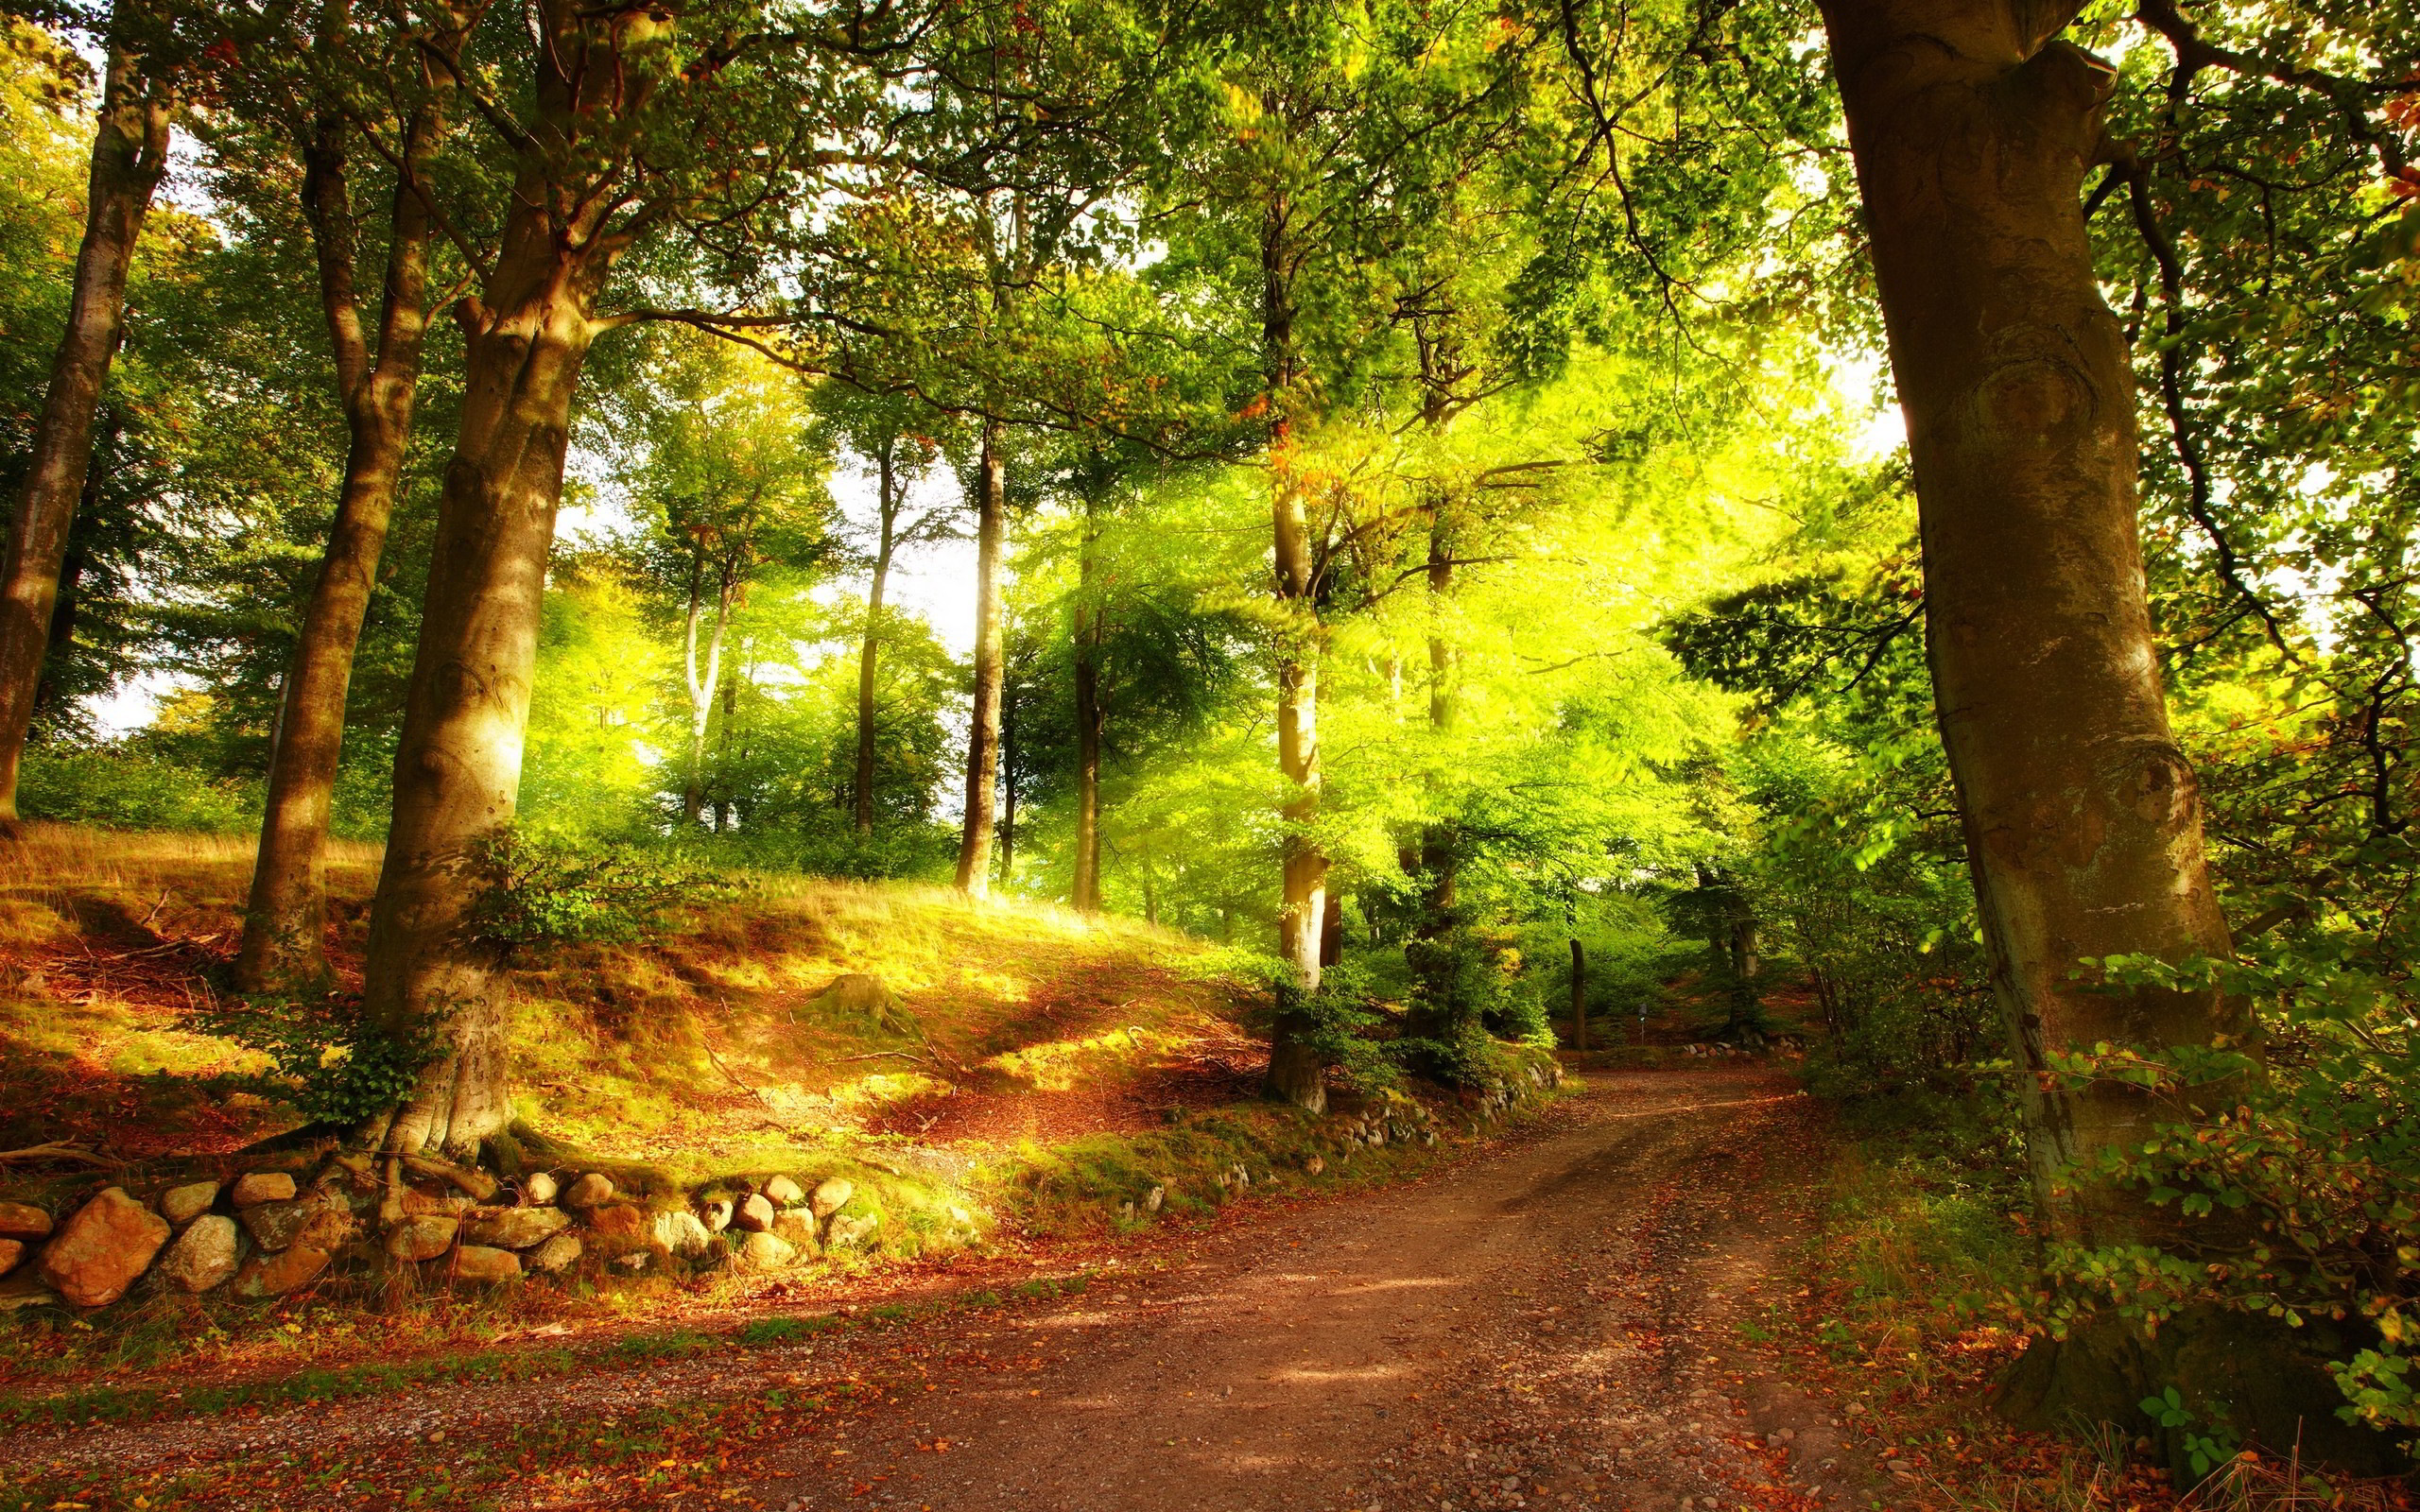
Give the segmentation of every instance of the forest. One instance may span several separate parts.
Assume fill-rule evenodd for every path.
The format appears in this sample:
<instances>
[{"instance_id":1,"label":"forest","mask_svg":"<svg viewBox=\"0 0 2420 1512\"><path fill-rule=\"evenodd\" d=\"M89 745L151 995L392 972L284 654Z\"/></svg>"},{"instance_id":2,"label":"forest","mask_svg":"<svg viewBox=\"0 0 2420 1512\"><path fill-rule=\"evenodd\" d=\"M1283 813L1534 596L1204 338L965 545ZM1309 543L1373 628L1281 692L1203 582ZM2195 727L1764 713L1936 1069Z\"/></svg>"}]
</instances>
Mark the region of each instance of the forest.
<instances>
[{"instance_id":1,"label":"forest","mask_svg":"<svg viewBox=\"0 0 2420 1512\"><path fill-rule=\"evenodd\" d=\"M51 1434L0 1452L0 1506L397 1506L631 1505L1917 1507L2406 1506L2420 1438L2420 1030L2413 720L2420 612L2420 12L2395 0L16 0L0 23L0 1419ZM1134 1299L1177 1264L1229 1266L1204 1316L1259 1316L1270 1357L1336 1335L1292 1386L1170 1333L1141 1349L1210 1375L1042 1376L1015 1459L973 1387L897 1386L907 1358L972 1362L978 1323L862 1310L956 1276L1022 1337ZM380 1450L333 1402L515 1381L593 1479L550 1480L472 1423ZM645 1319L746 1350L757 1385L690 1390L655 1353L513 1353L524 1334L595 1340ZM239 1400L331 1413L316 1459L222 1460L209 1424ZM942 1470L745 1459L738 1445L895 1431L917 1453L974 1445ZM1451 1410L1388 1346L1486 1314L1530 1352L1437 1332L1429 1355L1508 1384ZM655 1399L645 1441L585 1437L612 1380ZM1386 1222L1442 1235L1314 1301ZM1736 1281L1691 1281L1673 1235L1696 1224ZM1583 1365L1599 1333L1667 1362ZM1096 1398L1132 1418L1088 1452Z\"/></svg>"}]
</instances>

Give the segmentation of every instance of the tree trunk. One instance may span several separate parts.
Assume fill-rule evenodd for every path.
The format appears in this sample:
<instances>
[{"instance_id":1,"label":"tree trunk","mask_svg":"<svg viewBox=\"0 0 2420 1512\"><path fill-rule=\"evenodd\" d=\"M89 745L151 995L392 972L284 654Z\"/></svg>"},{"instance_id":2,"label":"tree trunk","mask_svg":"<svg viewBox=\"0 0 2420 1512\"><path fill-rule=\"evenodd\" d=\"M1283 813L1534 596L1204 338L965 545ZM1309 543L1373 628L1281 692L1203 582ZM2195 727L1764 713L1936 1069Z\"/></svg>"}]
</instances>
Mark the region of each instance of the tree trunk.
<instances>
[{"instance_id":1,"label":"tree trunk","mask_svg":"<svg viewBox=\"0 0 2420 1512\"><path fill-rule=\"evenodd\" d=\"M1574 1023L1574 1051L1584 1055L1587 1050L1587 994L1586 961L1582 942L1575 936L1568 940L1570 959L1570 1006Z\"/></svg>"},{"instance_id":2,"label":"tree trunk","mask_svg":"<svg viewBox=\"0 0 2420 1512\"><path fill-rule=\"evenodd\" d=\"M385 1149L405 1153L437 1148L465 1159L509 1122L506 1026L496 948L474 934L473 909L486 881L482 844L505 833L514 815L546 565L560 496L571 402L594 329L591 311L611 253L596 245L565 247L545 214L552 187L525 168L486 299L465 304L465 382L458 439L445 474L418 647L395 767L393 817L371 924L364 1000L373 1020L397 1036L433 1029L436 1054L382 1135Z\"/></svg>"},{"instance_id":3,"label":"tree trunk","mask_svg":"<svg viewBox=\"0 0 2420 1512\"><path fill-rule=\"evenodd\" d=\"M374 356L365 335L354 283L354 248L346 150L349 124L334 112L323 117L307 157L302 196L317 251L323 315L330 334L349 438L346 468L321 568L305 606L283 694L269 766L268 797L235 974L242 991L302 994L324 988L331 976L324 954L325 850L354 654L376 579L411 427L425 335L430 218L410 177L424 170L441 125L435 109L424 108L410 118L404 146L407 174L399 176L390 208L388 261Z\"/></svg>"},{"instance_id":4,"label":"tree trunk","mask_svg":"<svg viewBox=\"0 0 2420 1512\"><path fill-rule=\"evenodd\" d=\"M96 407L120 339L130 262L154 192L167 165L172 99L165 84L144 77L139 60L122 48L111 49L89 168L86 222L78 252L68 318L52 368L0 574L0 837L16 833L18 778L46 651L67 535L89 469Z\"/></svg>"},{"instance_id":5,"label":"tree trunk","mask_svg":"<svg viewBox=\"0 0 2420 1512\"><path fill-rule=\"evenodd\" d=\"M1942 734L1957 789L1994 986L2011 1039L2036 1193L2054 1234L2093 1244L2158 1243L2182 1220L2100 1183L2062 1180L2072 1165L2138 1141L2151 1122L2190 1110L2111 1081L2072 1091L2047 1071L2052 1057L2106 1043L2146 1049L2251 1040L2247 1007L2215 993L2107 988L2074 979L2079 961L2127 953L2176 959L2227 954L2231 943L2206 871L2196 781L2169 727L2136 532L2135 395L2126 340L2096 281L2081 204L2085 171L2104 154L2101 116L2115 70L2053 35L2075 11L1999 0L1828 0L1824 10L1858 169L1918 493L1927 602L1927 644ZM2191 1318L2164 1325L2155 1357L2117 1325L2028 1351L2014 1401L2025 1415L2052 1423L2070 1408L2131 1420L2164 1360L2191 1348ZM2194 1409L2285 1449L2297 1425L2207 1400ZM2337 1434L2333 1414L2313 1401L2303 1443ZM2285 1330L2255 1327L2264 1355L2286 1359Z\"/></svg>"},{"instance_id":6,"label":"tree trunk","mask_svg":"<svg viewBox=\"0 0 2420 1512\"><path fill-rule=\"evenodd\" d=\"M1080 912L1097 913L1100 910L1100 851L1098 782L1106 713L1099 688L1100 609L1089 600L1093 586L1095 532L1088 527L1080 562L1080 592L1074 618L1074 691L1078 748L1073 904Z\"/></svg>"},{"instance_id":7,"label":"tree trunk","mask_svg":"<svg viewBox=\"0 0 2420 1512\"><path fill-rule=\"evenodd\" d=\"M1325 891L1319 946L1320 960L1322 969L1340 964L1344 939L1343 909L1340 891L1332 888Z\"/></svg>"},{"instance_id":8,"label":"tree trunk","mask_svg":"<svg viewBox=\"0 0 2420 1512\"><path fill-rule=\"evenodd\" d=\"M1274 587L1281 611L1294 622L1279 627L1277 720L1280 767L1292 791L1281 809L1284 829L1279 928L1281 956L1294 968L1300 994L1316 994L1321 979L1320 944L1328 861L1312 830L1319 816L1322 778L1317 738L1319 625L1318 576L1305 497L1290 458L1290 405L1298 402L1288 242L1291 206L1279 193L1266 205L1262 232L1263 288L1263 347L1272 415L1269 453L1271 474ZM1267 1077L1269 1094L1316 1113L1325 1111L1324 1059L1309 1038L1316 1024L1281 993Z\"/></svg>"},{"instance_id":9,"label":"tree trunk","mask_svg":"<svg viewBox=\"0 0 2420 1512\"><path fill-rule=\"evenodd\" d=\"M1005 476L998 424L985 423L978 471L978 573L975 675L968 746L965 814L955 885L962 891L978 897L988 891L994 830L995 789L1003 672L1003 638L999 577L1005 521Z\"/></svg>"},{"instance_id":10,"label":"tree trunk","mask_svg":"<svg viewBox=\"0 0 2420 1512\"><path fill-rule=\"evenodd\" d=\"M885 438L878 455L878 545L870 588L859 671L855 791L855 830L859 838L870 837L873 827L873 790L875 757L875 700L878 645L887 579L894 551L894 530L900 504L895 494L896 440Z\"/></svg>"},{"instance_id":11,"label":"tree trunk","mask_svg":"<svg viewBox=\"0 0 2420 1512\"><path fill-rule=\"evenodd\" d=\"M998 855L997 879L1000 885L1009 886L1013 875L1018 789L1016 760L1016 697L1012 692L1004 692L1002 706L1002 733L999 767L1000 818L998 829Z\"/></svg>"},{"instance_id":12,"label":"tree trunk","mask_svg":"<svg viewBox=\"0 0 2420 1512\"><path fill-rule=\"evenodd\" d=\"M1411 1038L1445 1041L1457 1040L1468 1005L1455 1003L1455 966L1444 942L1457 922L1457 835L1451 820L1439 819L1424 825L1417 851L1421 888L1418 914L1407 952L1419 986L1405 1030ZM1432 516L1427 559L1427 589L1431 628L1428 640L1430 728L1441 737L1450 731L1455 718L1456 647L1443 627L1454 584L1446 514L1441 500Z\"/></svg>"}]
</instances>

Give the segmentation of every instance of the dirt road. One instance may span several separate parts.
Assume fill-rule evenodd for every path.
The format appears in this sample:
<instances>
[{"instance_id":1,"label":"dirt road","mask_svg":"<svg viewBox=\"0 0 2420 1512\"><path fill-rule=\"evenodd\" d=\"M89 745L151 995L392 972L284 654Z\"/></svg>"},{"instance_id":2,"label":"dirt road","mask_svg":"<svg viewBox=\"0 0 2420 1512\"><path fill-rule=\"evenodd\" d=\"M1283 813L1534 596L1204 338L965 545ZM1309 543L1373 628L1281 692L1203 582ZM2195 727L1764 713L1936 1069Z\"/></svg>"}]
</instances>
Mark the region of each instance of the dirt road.
<instances>
[{"instance_id":1,"label":"dirt road","mask_svg":"<svg viewBox=\"0 0 2420 1512\"><path fill-rule=\"evenodd\" d=\"M848 1389L845 1406L723 1450L712 1475L677 1498L566 1477L554 1452L537 1474L498 1483L486 1504L535 1508L660 1505L1079 1512L1588 1507L1659 1509L1863 1504L1888 1479L1844 1449L1831 1408L1799 1393L1740 1332L1781 1295L1777 1263L1806 1227L1827 1144L1816 1107L1782 1076L1740 1070L1599 1074L1531 1129L1408 1186L1265 1213L1142 1252L1072 1297L1005 1310L936 1313L901 1325L612 1376L429 1390L244 1419L156 1424L0 1446L0 1457L142 1467L310 1464L326 1502L275 1498L285 1507L373 1505L371 1461L385 1453L433 1461L551 1442L671 1402Z\"/></svg>"}]
</instances>

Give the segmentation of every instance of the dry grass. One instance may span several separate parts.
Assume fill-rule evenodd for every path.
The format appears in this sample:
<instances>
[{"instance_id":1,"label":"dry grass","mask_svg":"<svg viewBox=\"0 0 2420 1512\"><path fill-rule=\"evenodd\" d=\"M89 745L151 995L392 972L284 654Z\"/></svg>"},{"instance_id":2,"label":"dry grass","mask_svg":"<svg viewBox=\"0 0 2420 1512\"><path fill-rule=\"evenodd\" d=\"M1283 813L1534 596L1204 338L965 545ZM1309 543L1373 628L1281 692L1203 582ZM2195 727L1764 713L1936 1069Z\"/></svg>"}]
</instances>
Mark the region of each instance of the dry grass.
<instances>
[{"instance_id":1,"label":"dry grass","mask_svg":"<svg viewBox=\"0 0 2420 1512\"><path fill-rule=\"evenodd\" d=\"M520 961L512 977L517 1110L536 1129L602 1155L668 1163L694 1175L828 1147L834 1140L913 1138L974 1148L1151 1125L1170 1108L1228 1100L1238 999L1231 986L1202 979L1201 942L1136 921L1090 919L1057 905L1014 898L972 902L946 888L772 876L749 878L737 901L695 908L642 945L572 948ZM276 1127L275 1108L227 1097L211 1079L253 1064L240 1046L192 1031L192 1012L221 986L237 936L252 847L241 837L112 833L40 824L0 857L0 1137L19 1145L67 1137L124 1158L227 1150ZM379 848L340 842L332 854L330 951L356 981ZM818 997L840 974L876 976L912 1017L910 1031L834 1010Z\"/></svg>"}]
</instances>

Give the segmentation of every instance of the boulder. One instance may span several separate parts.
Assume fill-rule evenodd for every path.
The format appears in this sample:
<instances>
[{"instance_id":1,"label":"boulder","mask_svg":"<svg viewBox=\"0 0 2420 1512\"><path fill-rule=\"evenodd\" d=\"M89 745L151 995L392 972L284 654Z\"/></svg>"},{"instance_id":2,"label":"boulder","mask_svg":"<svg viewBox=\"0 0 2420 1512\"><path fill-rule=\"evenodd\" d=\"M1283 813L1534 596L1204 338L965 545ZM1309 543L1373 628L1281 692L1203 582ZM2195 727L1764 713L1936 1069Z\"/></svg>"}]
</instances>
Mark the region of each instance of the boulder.
<instances>
[{"instance_id":1,"label":"boulder","mask_svg":"<svg viewBox=\"0 0 2420 1512\"><path fill-rule=\"evenodd\" d=\"M49 1214L42 1209L26 1204L12 1202L0 1202L0 1238L32 1242L48 1238L55 1224Z\"/></svg>"},{"instance_id":2,"label":"boulder","mask_svg":"<svg viewBox=\"0 0 2420 1512\"><path fill-rule=\"evenodd\" d=\"M11 1313L23 1308L56 1305L60 1301L59 1296L42 1284L32 1269L28 1268L0 1283L0 1315Z\"/></svg>"},{"instance_id":3,"label":"boulder","mask_svg":"<svg viewBox=\"0 0 2420 1512\"><path fill-rule=\"evenodd\" d=\"M638 1239L646 1232L646 1215L643 1210L628 1203L595 1208L589 1212L587 1221L591 1229L601 1238L617 1239Z\"/></svg>"},{"instance_id":4,"label":"boulder","mask_svg":"<svg viewBox=\"0 0 2420 1512\"><path fill-rule=\"evenodd\" d=\"M1147 1192L1143 1200L1143 1208L1146 1212L1156 1214L1163 1207L1166 1197L1165 1186L1155 1185Z\"/></svg>"},{"instance_id":5,"label":"boulder","mask_svg":"<svg viewBox=\"0 0 2420 1512\"><path fill-rule=\"evenodd\" d=\"M731 1227L735 1213L735 1204L729 1197L717 1197L705 1200L700 1206L701 1220L710 1232L719 1233Z\"/></svg>"},{"instance_id":6,"label":"boulder","mask_svg":"<svg viewBox=\"0 0 2420 1512\"><path fill-rule=\"evenodd\" d=\"M463 1239L468 1244L516 1250L532 1247L570 1226L570 1216L556 1207L510 1208L474 1218L462 1225Z\"/></svg>"},{"instance_id":7,"label":"boulder","mask_svg":"<svg viewBox=\"0 0 2420 1512\"><path fill-rule=\"evenodd\" d=\"M406 1188L400 1202L400 1211L403 1216L442 1215L459 1218L475 1211L480 1204L466 1194L456 1192L426 1193L415 1188Z\"/></svg>"},{"instance_id":8,"label":"boulder","mask_svg":"<svg viewBox=\"0 0 2420 1512\"><path fill-rule=\"evenodd\" d=\"M880 1222L877 1214L836 1214L830 1221L825 1237L826 1248L842 1248L859 1246L874 1231Z\"/></svg>"},{"instance_id":9,"label":"boulder","mask_svg":"<svg viewBox=\"0 0 2420 1512\"><path fill-rule=\"evenodd\" d=\"M565 1270L578 1261L582 1251L581 1242L577 1235L566 1232L554 1235L525 1256L523 1262L526 1268L536 1273L554 1274Z\"/></svg>"},{"instance_id":10,"label":"boulder","mask_svg":"<svg viewBox=\"0 0 2420 1512\"><path fill-rule=\"evenodd\" d=\"M771 1270L786 1267L795 1259L796 1250L790 1244L769 1232L751 1232L740 1246L735 1257L743 1268L753 1270Z\"/></svg>"},{"instance_id":11,"label":"boulder","mask_svg":"<svg viewBox=\"0 0 2420 1512\"><path fill-rule=\"evenodd\" d=\"M556 1177L547 1172L538 1172L527 1177L523 1184L523 1200L529 1205L544 1205L552 1203L558 1195L560 1188Z\"/></svg>"},{"instance_id":12,"label":"boulder","mask_svg":"<svg viewBox=\"0 0 2420 1512\"><path fill-rule=\"evenodd\" d=\"M297 1244L330 1251L339 1248L354 1232L355 1223L349 1208L340 1200L318 1194L309 1198L262 1204L242 1209L240 1216L244 1226L261 1250L280 1251Z\"/></svg>"},{"instance_id":13,"label":"boulder","mask_svg":"<svg viewBox=\"0 0 2420 1512\"><path fill-rule=\"evenodd\" d=\"M821 1181L814 1190L810 1202L812 1211L819 1222L830 1216L848 1202L855 1191L853 1183L845 1177L832 1177Z\"/></svg>"},{"instance_id":14,"label":"boulder","mask_svg":"<svg viewBox=\"0 0 2420 1512\"><path fill-rule=\"evenodd\" d=\"M739 1228L751 1232L769 1231L775 1216L774 1205L762 1194L750 1194L737 1204L733 1224Z\"/></svg>"},{"instance_id":15,"label":"boulder","mask_svg":"<svg viewBox=\"0 0 2420 1512\"><path fill-rule=\"evenodd\" d=\"M314 1280L330 1263L333 1251L299 1242L281 1251L257 1253L240 1267L229 1288L233 1295L247 1299L263 1299L285 1295Z\"/></svg>"},{"instance_id":16,"label":"boulder","mask_svg":"<svg viewBox=\"0 0 2420 1512\"><path fill-rule=\"evenodd\" d=\"M25 1255L26 1248L25 1241L13 1239L0 1239L0 1275L4 1275L14 1267Z\"/></svg>"},{"instance_id":17,"label":"boulder","mask_svg":"<svg viewBox=\"0 0 2420 1512\"><path fill-rule=\"evenodd\" d=\"M589 1209L601 1207L613 1198L615 1190L613 1181L601 1173L590 1172L579 1177L562 1196L564 1205L577 1209Z\"/></svg>"},{"instance_id":18,"label":"boulder","mask_svg":"<svg viewBox=\"0 0 2420 1512\"><path fill-rule=\"evenodd\" d=\"M147 1269L172 1234L168 1223L119 1188L110 1187L98 1194L60 1225L43 1251L38 1269L42 1280L72 1304L95 1308L117 1300Z\"/></svg>"},{"instance_id":19,"label":"boulder","mask_svg":"<svg viewBox=\"0 0 2420 1512\"><path fill-rule=\"evenodd\" d=\"M816 1224L806 1212L791 1211L777 1215L769 1232L804 1252L815 1249L818 1244Z\"/></svg>"},{"instance_id":20,"label":"boulder","mask_svg":"<svg viewBox=\"0 0 2420 1512\"><path fill-rule=\"evenodd\" d=\"M812 1000L808 1006L826 1017L857 1022L900 1033L913 1032L917 1026L917 1019L879 979L863 973L846 973L835 979Z\"/></svg>"},{"instance_id":21,"label":"boulder","mask_svg":"<svg viewBox=\"0 0 2420 1512\"><path fill-rule=\"evenodd\" d=\"M296 1197L297 1189L293 1175L285 1172L251 1172L239 1177L233 1185L230 1199L237 1209L249 1209L265 1203L289 1201Z\"/></svg>"},{"instance_id":22,"label":"boulder","mask_svg":"<svg viewBox=\"0 0 2420 1512\"><path fill-rule=\"evenodd\" d=\"M802 1206L807 1201L807 1194L798 1182L786 1175L777 1175L766 1182L761 1189L763 1194L777 1207L791 1208Z\"/></svg>"},{"instance_id":23,"label":"boulder","mask_svg":"<svg viewBox=\"0 0 2420 1512\"><path fill-rule=\"evenodd\" d=\"M169 1282L186 1292L197 1294L209 1291L227 1281L237 1270L238 1230L234 1220L224 1215L204 1213L192 1219L165 1252L159 1264L159 1274Z\"/></svg>"},{"instance_id":24,"label":"boulder","mask_svg":"<svg viewBox=\"0 0 2420 1512\"><path fill-rule=\"evenodd\" d=\"M205 1180L173 1187L161 1195L159 1205L160 1212L173 1227L181 1229L209 1210L215 1202L220 1190L220 1183L215 1180Z\"/></svg>"},{"instance_id":25,"label":"boulder","mask_svg":"<svg viewBox=\"0 0 2420 1512\"><path fill-rule=\"evenodd\" d=\"M445 1253L455 1243L459 1226L458 1220L449 1216L432 1214L407 1217L389 1230L384 1243L387 1253L400 1261L416 1263L434 1259Z\"/></svg>"},{"instance_id":26,"label":"boulder","mask_svg":"<svg viewBox=\"0 0 2420 1512\"><path fill-rule=\"evenodd\" d=\"M523 1273L521 1258L511 1250L474 1245L463 1245L455 1251L451 1276L458 1284L496 1284L519 1280Z\"/></svg>"},{"instance_id":27,"label":"boulder","mask_svg":"<svg viewBox=\"0 0 2420 1512\"><path fill-rule=\"evenodd\" d=\"M648 1229L649 1242L654 1247L686 1258L694 1258L704 1253L713 1243L713 1235L696 1215L684 1210L668 1210L655 1212L650 1216Z\"/></svg>"}]
</instances>

